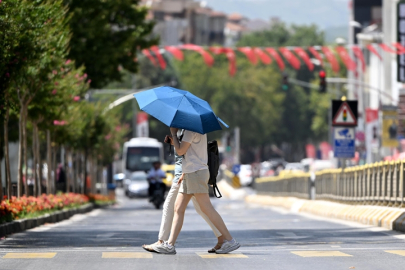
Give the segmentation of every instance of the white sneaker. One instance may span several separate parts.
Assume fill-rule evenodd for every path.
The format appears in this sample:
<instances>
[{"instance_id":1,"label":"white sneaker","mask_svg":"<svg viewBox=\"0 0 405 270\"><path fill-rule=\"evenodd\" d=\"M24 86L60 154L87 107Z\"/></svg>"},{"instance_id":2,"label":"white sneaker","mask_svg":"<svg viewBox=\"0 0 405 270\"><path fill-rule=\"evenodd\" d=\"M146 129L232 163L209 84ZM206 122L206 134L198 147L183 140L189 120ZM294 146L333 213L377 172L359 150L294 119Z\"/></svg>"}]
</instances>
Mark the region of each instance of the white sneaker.
<instances>
[{"instance_id":1,"label":"white sneaker","mask_svg":"<svg viewBox=\"0 0 405 270\"><path fill-rule=\"evenodd\" d=\"M234 239L233 239L230 241L224 240L224 242L221 247L220 249L216 250L216 254L225 254L233 251L239 248L240 246L240 244Z\"/></svg>"},{"instance_id":2,"label":"white sneaker","mask_svg":"<svg viewBox=\"0 0 405 270\"><path fill-rule=\"evenodd\" d=\"M164 254L172 254L172 255L176 254L175 246L172 246L167 243L169 242L163 242L165 243L153 245L152 247L157 253Z\"/></svg>"}]
</instances>

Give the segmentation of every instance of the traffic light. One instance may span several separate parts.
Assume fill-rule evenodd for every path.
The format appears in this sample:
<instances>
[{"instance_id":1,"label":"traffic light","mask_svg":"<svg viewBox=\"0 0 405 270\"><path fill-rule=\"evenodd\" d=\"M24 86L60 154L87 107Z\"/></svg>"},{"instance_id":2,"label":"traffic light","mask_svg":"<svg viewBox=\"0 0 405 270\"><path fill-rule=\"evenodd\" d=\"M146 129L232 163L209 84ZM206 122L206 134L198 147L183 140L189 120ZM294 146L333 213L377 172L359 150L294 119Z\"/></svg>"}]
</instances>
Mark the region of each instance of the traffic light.
<instances>
[{"instance_id":1,"label":"traffic light","mask_svg":"<svg viewBox=\"0 0 405 270\"><path fill-rule=\"evenodd\" d=\"M319 73L319 77L320 81L319 86L319 91L322 93L326 93L327 91L326 74L327 73L323 70L322 69Z\"/></svg>"},{"instance_id":2,"label":"traffic light","mask_svg":"<svg viewBox=\"0 0 405 270\"><path fill-rule=\"evenodd\" d=\"M283 73L282 89L285 91L287 91L289 88L288 79L288 75L287 73Z\"/></svg>"}]
</instances>

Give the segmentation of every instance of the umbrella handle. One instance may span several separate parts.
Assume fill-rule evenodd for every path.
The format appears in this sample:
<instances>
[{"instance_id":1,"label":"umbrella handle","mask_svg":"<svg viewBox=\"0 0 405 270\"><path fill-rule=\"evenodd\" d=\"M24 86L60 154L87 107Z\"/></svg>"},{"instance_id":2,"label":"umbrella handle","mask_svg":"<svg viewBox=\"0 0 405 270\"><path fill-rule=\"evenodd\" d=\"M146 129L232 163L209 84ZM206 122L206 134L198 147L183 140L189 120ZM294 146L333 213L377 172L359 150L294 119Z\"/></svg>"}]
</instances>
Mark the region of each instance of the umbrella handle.
<instances>
[{"instance_id":1,"label":"umbrella handle","mask_svg":"<svg viewBox=\"0 0 405 270\"><path fill-rule=\"evenodd\" d=\"M223 125L227 128L229 128L229 127L223 120L218 117L217 116L217 120Z\"/></svg>"}]
</instances>

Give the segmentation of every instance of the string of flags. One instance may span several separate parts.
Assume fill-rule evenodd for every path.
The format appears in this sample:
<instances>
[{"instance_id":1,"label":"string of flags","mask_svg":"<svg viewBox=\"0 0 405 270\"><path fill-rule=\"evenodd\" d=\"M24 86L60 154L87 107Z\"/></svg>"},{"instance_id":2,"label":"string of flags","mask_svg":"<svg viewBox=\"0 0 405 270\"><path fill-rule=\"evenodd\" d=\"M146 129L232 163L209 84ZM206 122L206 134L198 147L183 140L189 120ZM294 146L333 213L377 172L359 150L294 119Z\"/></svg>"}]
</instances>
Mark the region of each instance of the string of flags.
<instances>
[{"instance_id":1,"label":"string of flags","mask_svg":"<svg viewBox=\"0 0 405 270\"><path fill-rule=\"evenodd\" d=\"M157 46L152 46L151 48L142 50L142 54L150 60L153 65L158 66L163 70L167 67L165 59L161 53L170 53L176 60L183 61L184 57L183 50L198 52L208 67L212 67L215 61L213 55L225 54L229 62L229 72L230 76L234 76L237 70L236 59L236 52L242 53L254 66L260 62L269 66L274 60L282 72L286 68L285 61L293 68L297 70L301 68L302 62L306 65L309 70L313 72L314 64L310 58L316 58L322 67L328 61L334 73L340 72L339 58L349 71L356 72L359 65L363 73L366 68L366 64L362 48L357 45L332 47L326 46L294 47L282 47L278 48L266 47L239 47L235 48L215 46L209 47L205 47L193 44L186 44L176 46L165 46L161 48ZM363 49L369 51L381 60L383 59L379 51L382 51L387 53L400 55L405 54L405 48L399 43L393 43L392 46L384 43L378 44L369 44ZM349 50L353 52L352 57Z\"/></svg>"}]
</instances>

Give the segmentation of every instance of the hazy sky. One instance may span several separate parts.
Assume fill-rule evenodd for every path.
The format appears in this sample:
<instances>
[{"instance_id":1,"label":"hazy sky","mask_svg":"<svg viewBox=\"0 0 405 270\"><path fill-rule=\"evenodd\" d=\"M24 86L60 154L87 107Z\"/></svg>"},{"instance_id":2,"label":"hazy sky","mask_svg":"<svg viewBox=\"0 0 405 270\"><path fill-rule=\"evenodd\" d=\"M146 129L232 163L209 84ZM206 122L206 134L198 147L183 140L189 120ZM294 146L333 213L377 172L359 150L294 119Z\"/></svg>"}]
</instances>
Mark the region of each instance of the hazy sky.
<instances>
[{"instance_id":1,"label":"hazy sky","mask_svg":"<svg viewBox=\"0 0 405 270\"><path fill-rule=\"evenodd\" d=\"M220 11L227 13L237 12L250 18L259 18L267 20L271 17L278 17L282 20L289 23L304 24L309 24L314 23L318 25L322 28L333 26L342 26L348 24L349 17L348 0L204 0L207 2L208 6Z\"/></svg>"}]
</instances>

